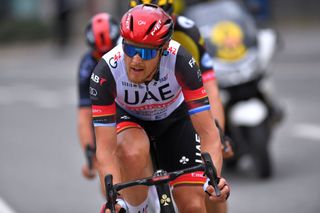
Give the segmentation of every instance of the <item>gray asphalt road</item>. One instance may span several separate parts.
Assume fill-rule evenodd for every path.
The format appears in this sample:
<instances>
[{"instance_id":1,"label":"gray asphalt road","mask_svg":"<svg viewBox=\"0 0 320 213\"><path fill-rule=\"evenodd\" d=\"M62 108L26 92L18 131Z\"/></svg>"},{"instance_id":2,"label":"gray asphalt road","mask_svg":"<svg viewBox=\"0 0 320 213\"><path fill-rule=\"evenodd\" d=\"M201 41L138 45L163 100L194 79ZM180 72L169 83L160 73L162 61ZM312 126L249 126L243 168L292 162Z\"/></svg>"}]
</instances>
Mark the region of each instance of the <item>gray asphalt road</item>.
<instances>
[{"instance_id":1,"label":"gray asphalt road","mask_svg":"<svg viewBox=\"0 0 320 213\"><path fill-rule=\"evenodd\" d=\"M86 46L77 41L66 53L59 53L50 43L32 44L17 44L13 46L0 48L0 109L1 113L0 126L1 143L0 156L0 213L66 213L77 212L82 213L97 212L103 200L99 191L98 180L88 181L82 178L80 169L85 160L78 144L76 132L76 72L79 59ZM237 172L225 172L225 176L229 179L232 189L229 205L230 213L268 213L297 212L316 213L320 212L320 186L318 182L320 178L319 164L320 160L320 115L318 111L320 104L320 71L320 29L306 29L291 28L280 31L285 42L285 48L276 58L273 68L273 76L277 96L281 99L286 111L286 119L280 127L275 132L271 146L275 169L275 174L272 179L264 181L257 180L252 173L250 162L244 158Z\"/></svg>"}]
</instances>

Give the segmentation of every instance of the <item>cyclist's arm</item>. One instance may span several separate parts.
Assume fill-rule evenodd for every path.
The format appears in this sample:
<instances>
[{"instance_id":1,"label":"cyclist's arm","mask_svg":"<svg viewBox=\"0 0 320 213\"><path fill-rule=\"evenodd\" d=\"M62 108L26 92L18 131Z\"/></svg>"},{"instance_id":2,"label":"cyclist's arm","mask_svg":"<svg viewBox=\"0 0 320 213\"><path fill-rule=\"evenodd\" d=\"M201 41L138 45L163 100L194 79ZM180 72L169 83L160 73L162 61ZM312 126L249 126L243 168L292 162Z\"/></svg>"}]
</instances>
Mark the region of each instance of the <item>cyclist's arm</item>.
<instances>
[{"instance_id":1,"label":"cyclist's arm","mask_svg":"<svg viewBox=\"0 0 320 213\"><path fill-rule=\"evenodd\" d=\"M199 44L200 54L200 68L202 72L202 76L204 87L208 95L208 96L210 103L211 108L211 112L215 120L216 118L220 125L224 130L225 121L224 110L222 102L220 97L217 79L216 79L214 70L213 69L213 65L211 57L206 51L204 47Z\"/></svg>"},{"instance_id":2,"label":"cyclist's arm","mask_svg":"<svg viewBox=\"0 0 320 213\"><path fill-rule=\"evenodd\" d=\"M219 91L219 90L216 79L213 79L209 81L206 81L203 83L209 99L211 108L211 112L214 118L217 119L217 120L224 131L225 122L224 109L220 96Z\"/></svg>"},{"instance_id":3,"label":"cyclist's arm","mask_svg":"<svg viewBox=\"0 0 320 213\"><path fill-rule=\"evenodd\" d=\"M101 185L103 190L105 190L104 185L104 178L106 174L112 174L114 178L114 182L116 183L120 182L120 175L117 164L115 152L116 148L116 117L115 119L116 110L115 101L114 101L116 94L116 86L115 81L111 73L109 68L104 59L101 59L95 69L94 69L90 84L90 90L95 91L91 93L92 107L92 113L95 132L96 140L96 151L97 165L99 173Z\"/></svg>"},{"instance_id":4,"label":"cyclist's arm","mask_svg":"<svg viewBox=\"0 0 320 213\"><path fill-rule=\"evenodd\" d=\"M83 150L85 150L87 145L89 144L92 147L94 147L94 137L92 123L91 107L80 107L78 110L78 133L82 149Z\"/></svg>"},{"instance_id":5,"label":"cyclist's arm","mask_svg":"<svg viewBox=\"0 0 320 213\"><path fill-rule=\"evenodd\" d=\"M191 116L192 123L200 137L201 141L201 151L204 152L209 152L212 158L215 168L216 166L218 176L221 176L222 164L223 160L222 159L221 145L218 131L215 125L212 117L210 113L211 112L207 110L205 111L199 112L192 115Z\"/></svg>"},{"instance_id":6,"label":"cyclist's arm","mask_svg":"<svg viewBox=\"0 0 320 213\"><path fill-rule=\"evenodd\" d=\"M90 77L93 70L96 64L96 63L87 52L82 59L79 67L78 78L78 96L79 100L78 107L78 118L77 122L78 134L81 146L84 151L86 147L89 144L94 147L94 138L91 114L91 102L89 92Z\"/></svg>"},{"instance_id":7,"label":"cyclist's arm","mask_svg":"<svg viewBox=\"0 0 320 213\"><path fill-rule=\"evenodd\" d=\"M196 130L200 137L201 141L201 151L204 152L204 151L209 152L217 169L218 175L221 175L222 160L221 145L218 131L214 123L212 116L210 112L210 107L208 99L206 92L203 87L201 75L199 68L191 56L184 48L180 47L178 53L176 65L176 76L180 85L181 85L182 89L192 122Z\"/></svg>"}]
</instances>

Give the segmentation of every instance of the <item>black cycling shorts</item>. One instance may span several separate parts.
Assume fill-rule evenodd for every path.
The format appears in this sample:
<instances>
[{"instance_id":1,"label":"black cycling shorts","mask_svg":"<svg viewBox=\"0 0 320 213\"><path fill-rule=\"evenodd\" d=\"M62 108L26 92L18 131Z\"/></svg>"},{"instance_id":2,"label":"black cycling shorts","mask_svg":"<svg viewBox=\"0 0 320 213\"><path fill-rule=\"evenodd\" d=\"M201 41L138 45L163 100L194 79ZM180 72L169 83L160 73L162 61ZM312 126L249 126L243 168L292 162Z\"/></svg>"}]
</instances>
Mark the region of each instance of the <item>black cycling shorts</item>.
<instances>
[{"instance_id":1,"label":"black cycling shorts","mask_svg":"<svg viewBox=\"0 0 320 213\"><path fill-rule=\"evenodd\" d=\"M183 103L179 108L174 111L169 117L159 121L145 121L137 118L131 115L121 108L122 107L117 106L117 131L118 133L128 128L136 127L144 129L149 137L152 156L154 160L154 163L157 169L162 169L169 172L183 169L197 165L202 162L201 157L200 144L200 140L193 126L186 107ZM172 183L172 185L185 184L202 184L206 181L203 176L203 172L197 172L187 175L182 176Z\"/></svg>"}]
</instances>

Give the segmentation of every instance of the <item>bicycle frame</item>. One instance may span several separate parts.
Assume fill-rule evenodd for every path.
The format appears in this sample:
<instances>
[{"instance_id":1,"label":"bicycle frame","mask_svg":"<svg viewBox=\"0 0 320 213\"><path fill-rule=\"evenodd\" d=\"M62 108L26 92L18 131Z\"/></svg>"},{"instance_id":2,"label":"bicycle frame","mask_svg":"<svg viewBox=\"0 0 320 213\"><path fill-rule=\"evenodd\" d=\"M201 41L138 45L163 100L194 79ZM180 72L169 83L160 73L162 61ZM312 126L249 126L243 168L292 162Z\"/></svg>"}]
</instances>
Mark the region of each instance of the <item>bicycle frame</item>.
<instances>
[{"instance_id":1,"label":"bicycle frame","mask_svg":"<svg viewBox=\"0 0 320 213\"><path fill-rule=\"evenodd\" d=\"M107 201L105 206L105 210L108 209L113 213L115 213L115 206L116 202L117 194L122 189L134 186L142 185L147 186L153 186L151 185L160 186L164 186L173 180L184 174L185 174L197 171L204 171L204 174L210 179L209 184L213 186L217 196L221 195L220 189L218 188L219 178L217 177L216 170L213 164L209 153L204 152L200 155L202 155L203 163L196 166L168 173L162 170L158 170L153 176L145 178L127 182L117 184L113 185L113 177L111 173L105 176L106 197ZM168 208L168 211L163 212L170 213L174 213L174 210ZM166 196L172 200L170 191ZM161 204L161 197L159 197L159 201Z\"/></svg>"}]
</instances>

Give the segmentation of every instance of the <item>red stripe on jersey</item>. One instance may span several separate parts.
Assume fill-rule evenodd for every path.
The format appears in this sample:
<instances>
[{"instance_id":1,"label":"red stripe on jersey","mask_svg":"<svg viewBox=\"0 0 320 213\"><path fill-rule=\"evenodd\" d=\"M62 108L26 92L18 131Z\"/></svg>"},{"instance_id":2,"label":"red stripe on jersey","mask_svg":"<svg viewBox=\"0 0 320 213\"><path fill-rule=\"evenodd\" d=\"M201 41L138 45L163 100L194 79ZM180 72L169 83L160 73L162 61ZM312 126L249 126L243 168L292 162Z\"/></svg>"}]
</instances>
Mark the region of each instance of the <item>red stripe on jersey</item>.
<instances>
[{"instance_id":1,"label":"red stripe on jersey","mask_svg":"<svg viewBox=\"0 0 320 213\"><path fill-rule=\"evenodd\" d=\"M188 173L190 174L185 174L170 182L170 185L173 186L179 185L182 184L204 184L206 181L206 177L204 176L203 175L204 172L202 171L196 171L198 172Z\"/></svg>"},{"instance_id":2,"label":"red stripe on jersey","mask_svg":"<svg viewBox=\"0 0 320 213\"><path fill-rule=\"evenodd\" d=\"M96 105L92 105L92 116L95 117L108 116L116 114L116 106L114 102L112 105L102 106Z\"/></svg>"},{"instance_id":3,"label":"red stripe on jersey","mask_svg":"<svg viewBox=\"0 0 320 213\"><path fill-rule=\"evenodd\" d=\"M215 74L216 73L212 70L209 70L203 73L202 74L202 80L204 83L214 79L216 79Z\"/></svg>"},{"instance_id":4,"label":"red stripe on jersey","mask_svg":"<svg viewBox=\"0 0 320 213\"><path fill-rule=\"evenodd\" d=\"M119 133L124 130L128 128L138 127L139 128L143 128L138 124L134 122L128 121L126 122L122 122L117 124L116 129L117 133Z\"/></svg>"},{"instance_id":5,"label":"red stripe on jersey","mask_svg":"<svg viewBox=\"0 0 320 213\"><path fill-rule=\"evenodd\" d=\"M183 94L186 102L190 101L195 100L201 99L207 96L207 94L204 88L202 87L196 90L189 90L183 89Z\"/></svg>"}]
</instances>

